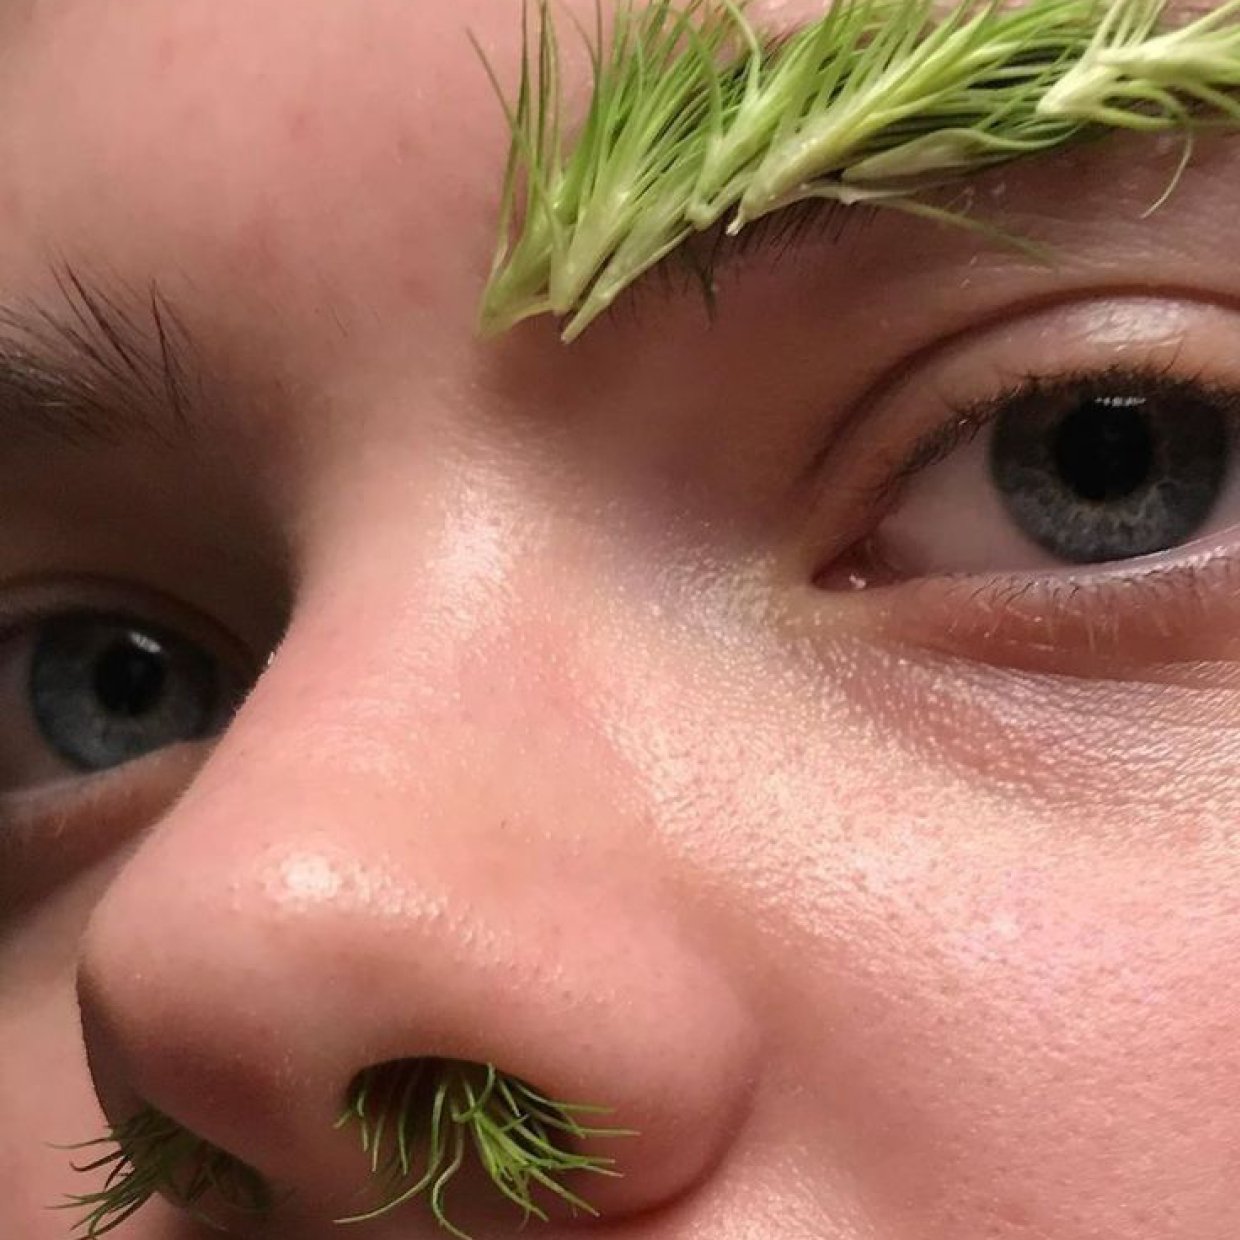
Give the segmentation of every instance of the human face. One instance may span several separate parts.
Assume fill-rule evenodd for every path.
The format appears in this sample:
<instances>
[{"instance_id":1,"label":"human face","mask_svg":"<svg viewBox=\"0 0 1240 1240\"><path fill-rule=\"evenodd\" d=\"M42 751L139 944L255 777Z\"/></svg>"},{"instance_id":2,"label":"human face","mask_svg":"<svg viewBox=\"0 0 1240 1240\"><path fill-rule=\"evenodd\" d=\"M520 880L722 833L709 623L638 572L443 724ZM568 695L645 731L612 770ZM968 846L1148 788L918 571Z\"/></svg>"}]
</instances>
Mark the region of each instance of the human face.
<instances>
[{"instance_id":1,"label":"human face","mask_svg":"<svg viewBox=\"0 0 1240 1240\"><path fill-rule=\"evenodd\" d=\"M567 350L544 322L484 344L472 326L491 259L506 132L467 30L509 82L520 53L517 6L486 0L57 0L8 6L0 23L0 286L6 306L39 306L97 344L95 410L115 422L106 438L20 421L14 392L0 458L4 833L0 841L0 1235L18 1240L63 1238L73 1219L46 1207L94 1187L51 1145L98 1134L145 1103L257 1169L281 1192L270 1220L226 1219L239 1234L326 1240L367 1181L355 1134L333 1129L353 1077L370 1064L432 1056L495 1064L557 1097L603 1104L637 1135L610 1148L622 1178L579 1185L614 1235L676 1240L1232 1240L1240 1221L1230 1175L1240 1148L1235 781L1239 754L1232 469L1191 553L1072 571L1015 529L972 443L959 443L879 513L868 497L949 410L999 398L1017 377L1099 374L1197 385L1216 412L1239 385L1240 271L1230 256L1238 151L1208 143L1158 216L1141 218L1177 166L1179 147L1125 140L977 182L976 200L1056 253L1051 265L974 233L888 218L745 258L726 276L713 322L693 298L647 290ZM131 616L197 721L143 756L85 775L66 754L89 738L72 672L99 669L104 613ZM178 383L122 362L91 315L102 289L146 336L176 338ZM116 1233L128 1240L195 1240L205 1227L158 1198ZM463 1187L454 1215L479 1238L512 1233L518 1219ZM417 1204L354 1231L380 1240L440 1234ZM218 722L201 703L209 680L246 700ZM890 533L894 562L857 553L877 527ZM568 51L569 93L586 91L585 58ZM548 1238L588 1225L554 1210Z\"/></svg>"}]
</instances>

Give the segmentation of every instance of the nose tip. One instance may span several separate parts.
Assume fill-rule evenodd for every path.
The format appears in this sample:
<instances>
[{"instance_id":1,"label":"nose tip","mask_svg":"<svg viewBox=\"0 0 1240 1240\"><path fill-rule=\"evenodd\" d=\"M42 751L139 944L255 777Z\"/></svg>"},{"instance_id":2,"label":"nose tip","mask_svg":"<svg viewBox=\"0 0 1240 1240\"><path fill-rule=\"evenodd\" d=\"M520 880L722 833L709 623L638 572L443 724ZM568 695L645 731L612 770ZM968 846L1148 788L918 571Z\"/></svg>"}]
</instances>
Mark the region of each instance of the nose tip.
<instances>
[{"instance_id":1,"label":"nose tip","mask_svg":"<svg viewBox=\"0 0 1240 1240\"><path fill-rule=\"evenodd\" d=\"M372 853L305 830L264 844L220 826L226 807L187 802L122 875L97 910L86 936L79 973L84 1026L101 1096L117 1116L145 1106L261 1177L277 1204L305 1221L356 1218L400 1202L401 1217L462 1221L481 1238L500 1205L519 1210L523 1201L566 1221L587 1205L609 1219L658 1208L695 1186L722 1153L743 1102L755 1044L743 1008L669 905L636 880L642 868L602 866L493 843L490 855L476 835L392 838Z\"/></svg>"}]
</instances>

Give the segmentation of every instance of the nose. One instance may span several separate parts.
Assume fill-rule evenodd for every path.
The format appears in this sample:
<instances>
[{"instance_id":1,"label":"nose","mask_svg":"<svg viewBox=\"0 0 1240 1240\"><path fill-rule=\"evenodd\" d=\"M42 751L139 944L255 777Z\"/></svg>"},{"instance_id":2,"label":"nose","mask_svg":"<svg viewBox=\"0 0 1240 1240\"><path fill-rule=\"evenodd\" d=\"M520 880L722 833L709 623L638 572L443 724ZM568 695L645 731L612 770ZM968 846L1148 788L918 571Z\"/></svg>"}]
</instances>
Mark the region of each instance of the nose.
<instances>
[{"instance_id":1,"label":"nose","mask_svg":"<svg viewBox=\"0 0 1240 1240\"><path fill-rule=\"evenodd\" d=\"M315 618L295 621L277 658L183 800L140 849L97 909L84 942L80 975L83 1021L97 1087L114 1122L148 1107L259 1174L278 1205L306 1224L364 1213L377 1204L357 1124L336 1125L361 1082L424 1081L410 1096L426 1109L410 1132L425 1133L433 1100L424 1083L452 1070L484 1089L487 1067L551 1100L607 1108L579 1122L633 1135L588 1137L552 1131L569 1154L611 1159L614 1178L567 1170L561 1181L608 1219L665 1206L698 1184L726 1148L743 1100L755 1043L748 1018L676 876L592 713L589 677L566 624L514 621L503 635L410 655L415 638L397 626L381 639L360 642L344 602L328 601ZM482 1236L499 1201L471 1148L448 1202ZM397 1210L403 1236L434 1232L424 1201ZM535 1201L571 1227L560 1200L533 1184Z\"/></svg>"}]
</instances>

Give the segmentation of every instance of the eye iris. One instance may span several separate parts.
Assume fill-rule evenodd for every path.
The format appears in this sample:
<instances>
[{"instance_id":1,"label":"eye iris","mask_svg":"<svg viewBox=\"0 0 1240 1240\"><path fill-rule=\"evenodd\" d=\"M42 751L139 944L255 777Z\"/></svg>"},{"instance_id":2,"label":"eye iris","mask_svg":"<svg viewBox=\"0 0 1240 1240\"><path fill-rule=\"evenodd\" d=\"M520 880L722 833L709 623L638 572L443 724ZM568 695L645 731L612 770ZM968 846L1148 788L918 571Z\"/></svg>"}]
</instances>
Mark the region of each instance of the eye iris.
<instances>
[{"instance_id":1,"label":"eye iris","mask_svg":"<svg viewBox=\"0 0 1240 1240\"><path fill-rule=\"evenodd\" d=\"M95 771L117 766L163 747L203 737L210 733L218 712L219 695L215 665L207 655L175 635L118 618L76 614L47 621L42 626L31 657L29 689L33 719L44 740L66 761L79 770Z\"/></svg>"},{"instance_id":2,"label":"eye iris","mask_svg":"<svg viewBox=\"0 0 1240 1240\"><path fill-rule=\"evenodd\" d=\"M1146 390L1116 381L1115 386L1034 393L1015 400L999 416L991 446L991 474L1010 516L1028 537L1056 557L1073 563L1097 563L1126 559L1171 548L1199 533L1219 500L1229 472L1230 440L1228 410L1208 394L1188 384L1146 384Z\"/></svg>"}]
</instances>

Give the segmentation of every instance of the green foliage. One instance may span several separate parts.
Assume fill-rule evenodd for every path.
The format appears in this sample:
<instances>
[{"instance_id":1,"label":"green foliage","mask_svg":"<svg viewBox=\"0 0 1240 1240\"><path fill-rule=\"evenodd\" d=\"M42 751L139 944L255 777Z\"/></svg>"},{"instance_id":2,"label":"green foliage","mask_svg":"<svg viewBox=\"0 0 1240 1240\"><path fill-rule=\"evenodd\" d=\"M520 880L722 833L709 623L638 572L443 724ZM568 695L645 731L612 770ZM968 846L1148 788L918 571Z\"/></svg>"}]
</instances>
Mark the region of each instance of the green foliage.
<instances>
[{"instance_id":1,"label":"green foliage","mask_svg":"<svg viewBox=\"0 0 1240 1240\"><path fill-rule=\"evenodd\" d=\"M470 1239L447 1218L444 1194L471 1156L500 1193L520 1208L525 1219L547 1217L536 1196L542 1191L591 1216L594 1208L561 1182L568 1172L617 1177L612 1160L573 1151L585 1138L635 1135L627 1130L588 1127L583 1118L604 1113L602 1108L556 1103L492 1066L420 1058L363 1070L350 1089L348 1106L335 1127L356 1125L384 1200L376 1209L338 1221L346 1224L380 1217L423 1195L440 1225L462 1240ZM57 1208L84 1211L78 1226L81 1240L96 1240L122 1225L158 1192L210 1224L202 1205L216 1200L237 1211L265 1214L273 1205L272 1194L257 1172L149 1106L96 1140L63 1148L105 1150L97 1159L73 1167L82 1174L108 1170L100 1190L70 1198Z\"/></svg>"},{"instance_id":2,"label":"green foliage","mask_svg":"<svg viewBox=\"0 0 1240 1240\"><path fill-rule=\"evenodd\" d=\"M1159 32L1165 0L1027 0L1015 6L987 0L961 0L952 8L926 0L835 0L820 18L782 40L759 33L745 15L745 0L619 0L609 34L599 25L586 36L593 68L593 90L585 122L570 136L561 96L559 39L549 0L526 0L525 54L515 100L504 104L512 142L502 194L500 241L479 317L484 334L501 333L525 318L549 313L566 320L564 339L573 340L627 288L693 235L721 227L730 234L794 204L816 199L897 207L942 219L958 219L924 201L926 192L987 168L1048 151L1116 129L1192 134L1203 128L1240 126L1240 29L1237 0L1180 27Z\"/></svg>"},{"instance_id":3,"label":"green foliage","mask_svg":"<svg viewBox=\"0 0 1240 1240\"><path fill-rule=\"evenodd\" d=\"M579 1117L602 1113L600 1108L556 1103L493 1067L446 1060L418 1059L382 1065L364 1071L353 1085L350 1104L336 1126L358 1125L373 1176L383 1185L384 1202L373 1210L338 1221L348 1223L376 1218L419 1196L425 1196L438 1223L461 1240L470 1238L447 1218L444 1194L473 1151L477 1164L502 1195L521 1209L524 1218L547 1219L535 1196L542 1189L575 1209L594 1215L592 1207L560 1182L565 1173L580 1172L616 1177L611 1160L574 1152L572 1146L584 1138L635 1135L623 1130L586 1127Z\"/></svg>"},{"instance_id":4,"label":"green foliage","mask_svg":"<svg viewBox=\"0 0 1240 1240\"><path fill-rule=\"evenodd\" d=\"M85 1211L77 1227L84 1240L96 1240L124 1223L156 1194L161 1192L205 1221L210 1222L198 1205L206 1199L216 1198L237 1211L264 1212L271 1206L270 1196L262 1179L255 1171L150 1107L110 1130L105 1137L66 1148L77 1150L101 1147L108 1151L89 1163L75 1164L74 1169L85 1174L108 1168L103 1187L96 1192L72 1197L60 1207Z\"/></svg>"}]
</instances>

